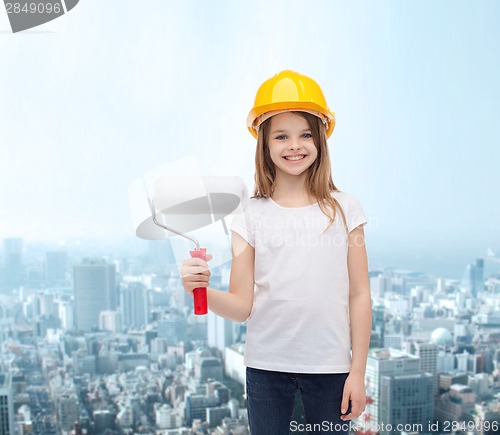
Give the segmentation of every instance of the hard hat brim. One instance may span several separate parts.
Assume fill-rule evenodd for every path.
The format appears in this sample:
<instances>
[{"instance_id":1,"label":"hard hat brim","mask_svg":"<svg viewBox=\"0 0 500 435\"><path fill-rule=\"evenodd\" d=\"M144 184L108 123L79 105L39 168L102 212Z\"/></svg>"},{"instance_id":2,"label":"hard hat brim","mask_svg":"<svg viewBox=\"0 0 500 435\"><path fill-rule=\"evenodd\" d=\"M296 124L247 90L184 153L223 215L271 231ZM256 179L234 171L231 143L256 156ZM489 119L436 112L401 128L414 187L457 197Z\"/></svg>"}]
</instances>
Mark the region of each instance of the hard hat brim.
<instances>
[{"instance_id":1,"label":"hard hat brim","mask_svg":"<svg viewBox=\"0 0 500 435\"><path fill-rule=\"evenodd\" d=\"M320 106L314 103L305 102L301 101L302 102L296 102L276 103L254 107L247 116L247 127L251 134L256 138L258 137L258 127L266 118L262 119L259 123L259 118L269 112L276 112L272 115L288 111L302 111L307 112L319 117L324 123L326 120L326 135L328 139L333 132L335 125L335 112L326 111ZM320 116L313 112L317 112Z\"/></svg>"}]
</instances>

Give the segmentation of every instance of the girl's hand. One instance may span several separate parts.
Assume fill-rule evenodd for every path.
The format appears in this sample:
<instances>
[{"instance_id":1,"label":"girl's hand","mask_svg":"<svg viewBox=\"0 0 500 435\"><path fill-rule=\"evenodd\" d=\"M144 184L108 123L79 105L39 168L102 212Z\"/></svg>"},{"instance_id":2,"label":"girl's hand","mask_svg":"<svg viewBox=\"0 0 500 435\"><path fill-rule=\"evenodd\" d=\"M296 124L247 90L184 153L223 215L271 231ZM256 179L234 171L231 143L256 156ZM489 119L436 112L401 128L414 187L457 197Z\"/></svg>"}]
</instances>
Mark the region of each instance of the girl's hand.
<instances>
[{"instance_id":1,"label":"girl's hand","mask_svg":"<svg viewBox=\"0 0 500 435\"><path fill-rule=\"evenodd\" d=\"M351 403L351 412L340 417L344 421L353 419L359 417L365 409L366 401L366 391L364 379L364 375L350 373L345 382L343 390L343 396L341 406L341 413L345 414L349 407L349 400Z\"/></svg>"},{"instance_id":2,"label":"girl's hand","mask_svg":"<svg viewBox=\"0 0 500 435\"><path fill-rule=\"evenodd\" d=\"M200 258L191 258L184 261L182 265L181 272L182 283L185 291L191 296L195 288L201 288L208 287L211 274L207 261L209 261L214 257L211 255L206 253L206 261Z\"/></svg>"}]
</instances>

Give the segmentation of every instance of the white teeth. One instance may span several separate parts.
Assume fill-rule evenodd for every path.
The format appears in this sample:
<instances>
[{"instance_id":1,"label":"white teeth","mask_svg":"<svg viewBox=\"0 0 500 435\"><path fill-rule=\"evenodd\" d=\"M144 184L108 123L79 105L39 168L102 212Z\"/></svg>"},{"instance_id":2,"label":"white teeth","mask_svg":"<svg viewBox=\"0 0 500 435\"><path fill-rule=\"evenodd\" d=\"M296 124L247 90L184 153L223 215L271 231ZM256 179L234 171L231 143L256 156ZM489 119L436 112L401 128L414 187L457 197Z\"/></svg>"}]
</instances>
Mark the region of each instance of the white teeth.
<instances>
[{"instance_id":1,"label":"white teeth","mask_svg":"<svg viewBox=\"0 0 500 435\"><path fill-rule=\"evenodd\" d=\"M299 160L305 157L306 156L295 156L291 157L287 156L286 158L285 156L285 159L290 160Z\"/></svg>"}]
</instances>

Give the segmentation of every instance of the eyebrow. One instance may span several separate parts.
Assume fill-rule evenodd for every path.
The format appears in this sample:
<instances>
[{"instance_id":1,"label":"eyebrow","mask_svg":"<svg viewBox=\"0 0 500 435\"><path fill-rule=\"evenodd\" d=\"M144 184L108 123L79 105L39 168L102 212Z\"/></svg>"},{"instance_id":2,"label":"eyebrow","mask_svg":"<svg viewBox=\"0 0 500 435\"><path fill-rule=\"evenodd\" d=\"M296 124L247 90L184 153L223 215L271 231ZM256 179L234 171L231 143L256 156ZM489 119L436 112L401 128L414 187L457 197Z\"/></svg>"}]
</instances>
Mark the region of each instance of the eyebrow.
<instances>
[{"instance_id":1,"label":"eyebrow","mask_svg":"<svg viewBox=\"0 0 500 435\"><path fill-rule=\"evenodd\" d=\"M274 130L274 131L270 133L272 134L278 133L285 132L286 134L287 130ZM310 128L309 128L307 129L305 129L300 132L312 131L311 130Z\"/></svg>"}]
</instances>

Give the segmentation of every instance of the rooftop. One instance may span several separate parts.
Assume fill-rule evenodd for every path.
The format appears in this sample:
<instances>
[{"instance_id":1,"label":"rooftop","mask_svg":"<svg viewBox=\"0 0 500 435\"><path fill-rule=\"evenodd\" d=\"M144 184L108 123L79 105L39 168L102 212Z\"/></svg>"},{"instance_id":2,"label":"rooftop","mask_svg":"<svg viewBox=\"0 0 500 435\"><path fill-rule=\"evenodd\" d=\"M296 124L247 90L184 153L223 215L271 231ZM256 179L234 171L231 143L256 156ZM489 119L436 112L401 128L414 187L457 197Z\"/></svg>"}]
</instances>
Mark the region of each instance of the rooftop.
<instances>
[{"instance_id":1,"label":"rooftop","mask_svg":"<svg viewBox=\"0 0 500 435\"><path fill-rule=\"evenodd\" d=\"M369 357L381 360L383 359L385 360L392 359L390 360L399 359L418 359L418 357L399 350L394 348L374 348L369 350Z\"/></svg>"}]
</instances>

